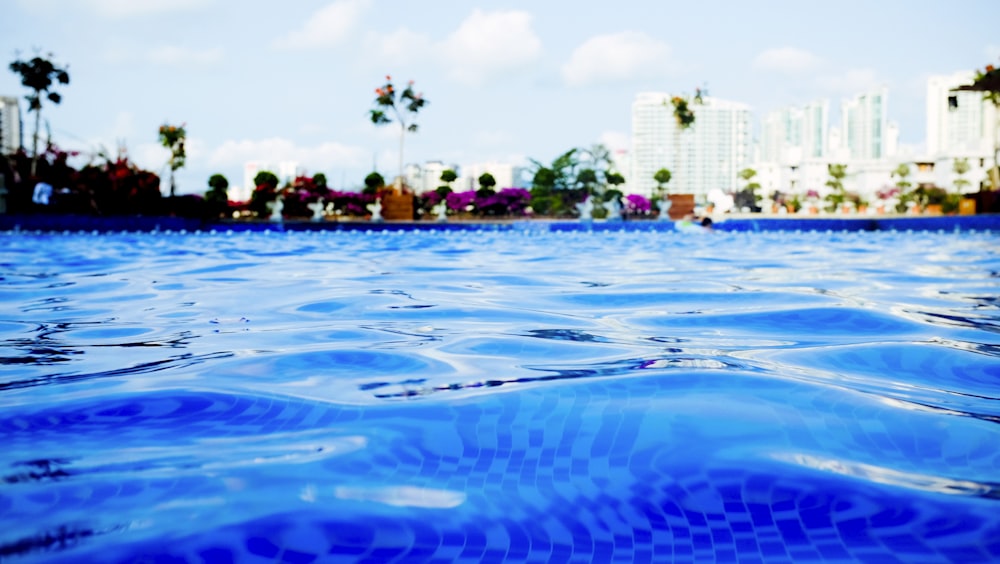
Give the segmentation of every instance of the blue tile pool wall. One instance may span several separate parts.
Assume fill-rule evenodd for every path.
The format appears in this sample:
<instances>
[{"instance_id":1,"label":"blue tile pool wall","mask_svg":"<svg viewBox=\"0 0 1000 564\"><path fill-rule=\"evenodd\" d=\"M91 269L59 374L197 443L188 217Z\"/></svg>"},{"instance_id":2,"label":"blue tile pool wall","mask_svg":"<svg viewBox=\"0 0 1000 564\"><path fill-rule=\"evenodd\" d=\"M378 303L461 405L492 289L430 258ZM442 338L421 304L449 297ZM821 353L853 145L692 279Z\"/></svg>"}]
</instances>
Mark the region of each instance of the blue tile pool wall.
<instances>
[{"instance_id":1,"label":"blue tile pool wall","mask_svg":"<svg viewBox=\"0 0 1000 564\"><path fill-rule=\"evenodd\" d=\"M99 232L214 231L218 232L303 231L410 231L414 230L457 231L483 230L498 231L514 230L551 231L673 231L674 223L650 220L634 221L581 221L515 220L495 222L454 221L450 222L316 222L296 220L281 222L255 221L205 221L198 219L174 217L54 215L50 214L0 215L0 231L83 232ZM721 231L875 231L886 230L939 231L1000 230L1000 214L981 214L966 216L942 216L855 218L740 217L724 220L715 224L715 229Z\"/></svg>"},{"instance_id":2,"label":"blue tile pool wall","mask_svg":"<svg viewBox=\"0 0 1000 564\"><path fill-rule=\"evenodd\" d=\"M247 439L266 458L268 440L319 430L298 455L319 462L302 475L295 469L254 468L219 479L209 469L166 459L162 468L134 468L127 459L95 469L84 460L53 460L45 467L72 479L33 475L34 486L0 496L7 520L59 510L48 530L74 538L126 532L134 541L79 556L115 562L146 553L183 560L252 561L252 557L285 561L451 561L478 562L687 561L708 560L742 562L853 561L986 562L1000 558L1000 487L955 493L958 498L878 487L838 472L804 470L755 452L762 433L781 428L785 435L766 440L790 453L815 451L857 459L948 459L944 444L919 412L903 420L886 418L874 401L843 390L813 392L812 412L790 411L768 400L775 393L798 393L800 386L718 374L682 374L624 382L600 379L562 385L557 393L528 388L457 401L402 405L395 401L372 407L323 406L276 397L240 397L211 393L157 392L38 410L21 408L0 418L0 429L14 451L58 452L67 441L80 450L105 448L110 439L120 449ZM431 501L425 508L373 509L367 502L386 484L402 484ZM188 533L189 506L170 507L172 498L204 500L197 519L220 527L210 535ZM1000 452L990 449L963 454L962 465L978 465L988 475L1000 472ZM177 524L146 540L138 523L149 506L161 507L159 519ZM756 413L761 424L740 429L727 426L723 413L742 404ZM267 500L298 496L304 500L291 513L269 516ZM100 526L74 531L66 512L102 516ZM689 414L714 410L722 420L717 429L689 424ZM844 434L834 413L850 411L852 428ZM364 450L352 450L352 439L369 434ZM20 543L30 543L39 523L31 523ZM227 498L227 509L213 508L212 499ZM115 484L98 478L109 474L126 478ZM256 486L233 491L234 482ZM127 479L138 472L148 479Z\"/></svg>"}]
</instances>

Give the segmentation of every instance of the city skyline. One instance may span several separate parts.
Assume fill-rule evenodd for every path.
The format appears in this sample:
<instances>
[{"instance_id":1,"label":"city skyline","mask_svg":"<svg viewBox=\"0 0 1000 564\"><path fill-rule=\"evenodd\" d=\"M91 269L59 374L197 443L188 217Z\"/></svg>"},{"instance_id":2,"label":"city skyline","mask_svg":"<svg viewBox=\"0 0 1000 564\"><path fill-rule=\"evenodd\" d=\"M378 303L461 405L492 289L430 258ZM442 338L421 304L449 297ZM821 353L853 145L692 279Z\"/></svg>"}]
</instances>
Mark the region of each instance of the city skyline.
<instances>
[{"instance_id":1,"label":"city skyline","mask_svg":"<svg viewBox=\"0 0 1000 564\"><path fill-rule=\"evenodd\" d=\"M288 9L254 1L235 6L216 0L182 0L135 3L118 0L15 0L3 8L0 45L8 59L31 56L36 47L70 68L71 84L61 88L63 103L43 107L57 145L91 153L123 143L139 166L162 173L168 154L155 141L161 123L186 123L189 135L187 166L177 172L179 193L204 193L208 176L217 172L240 184L246 161L297 161L308 173L325 172L332 186L358 185L374 164L386 177L397 174L398 129L372 126L365 116L386 73L401 81L413 79L431 103L420 114L420 132L406 137L406 163L546 162L569 149L603 143L613 150L631 149L630 105L638 92L652 91L691 95L697 87L707 87L710 95L750 106L754 141L761 142L761 119L777 109L829 98L831 120L839 124L840 100L886 85L891 101L888 120L899 125L900 143L915 147L926 140L926 78L979 68L1000 58L1000 41L993 40L987 15L999 10L989 1L961 1L942 6L915 6L905 2L823 4L786 2L645 5L625 2L610 10L595 2L580 3L575 12L526 2L431 3L391 7L372 0L307 1ZM9 71L0 74L0 95L20 97L26 146L32 134L18 77ZM919 39L933 24L935 42Z\"/></svg>"}]
</instances>

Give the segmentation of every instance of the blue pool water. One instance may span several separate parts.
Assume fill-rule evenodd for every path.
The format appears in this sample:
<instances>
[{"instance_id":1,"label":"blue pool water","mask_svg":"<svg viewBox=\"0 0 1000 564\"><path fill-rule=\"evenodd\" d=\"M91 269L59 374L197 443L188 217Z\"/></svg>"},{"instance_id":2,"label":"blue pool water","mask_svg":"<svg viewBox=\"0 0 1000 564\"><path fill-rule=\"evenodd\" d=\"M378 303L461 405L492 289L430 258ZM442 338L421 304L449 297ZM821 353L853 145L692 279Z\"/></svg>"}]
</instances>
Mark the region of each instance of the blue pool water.
<instances>
[{"instance_id":1,"label":"blue pool water","mask_svg":"<svg viewBox=\"0 0 1000 564\"><path fill-rule=\"evenodd\" d=\"M718 233L697 237L668 232L514 232L370 232L79 234L0 233L0 559L4 562L799 562L983 562L1000 560L1000 236L988 232Z\"/></svg>"}]
</instances>

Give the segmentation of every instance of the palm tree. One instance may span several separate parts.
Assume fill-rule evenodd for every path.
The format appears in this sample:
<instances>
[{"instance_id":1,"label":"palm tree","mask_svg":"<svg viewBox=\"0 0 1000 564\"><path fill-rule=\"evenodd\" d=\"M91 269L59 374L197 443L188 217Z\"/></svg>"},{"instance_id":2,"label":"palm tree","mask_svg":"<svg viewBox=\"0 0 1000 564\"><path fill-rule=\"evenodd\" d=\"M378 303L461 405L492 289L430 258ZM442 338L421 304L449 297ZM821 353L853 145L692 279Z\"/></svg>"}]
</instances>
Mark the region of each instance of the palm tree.
<instances>
[{"instance_id":1,"label":"palm tree","mask_svg":"<svg viewBox=\"0 0 1000 564\"><path fill-rule=\"evenodd\" d=\"M680 143L680 136L682 132L691 128L695 121L695 115L690 106L691 103L686 98L679 96L673 96L669 102L673 107L673 116L675 120L674 137L675 162L673 164L675 171L679 171L681 158ZM702 93L701 89L697 89L693 102L699 104L703 103Z\"/></svg>"}]
</instances>

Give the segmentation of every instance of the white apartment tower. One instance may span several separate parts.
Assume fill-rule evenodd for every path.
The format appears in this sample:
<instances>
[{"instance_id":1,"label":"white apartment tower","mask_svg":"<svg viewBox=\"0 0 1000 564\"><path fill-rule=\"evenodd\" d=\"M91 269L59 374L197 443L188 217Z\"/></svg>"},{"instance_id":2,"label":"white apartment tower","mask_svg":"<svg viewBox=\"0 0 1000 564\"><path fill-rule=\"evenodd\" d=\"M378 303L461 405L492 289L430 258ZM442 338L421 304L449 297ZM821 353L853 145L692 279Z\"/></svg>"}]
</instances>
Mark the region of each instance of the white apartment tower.
<instances>
[{"instance_id":1,"label":"white apartment tower","mask_svg":"<svg viewBox=\"0 0 1000 564\"><path fill-rule=\"evenodd\" d=\"M991 154L993 145L991 125L996 123L995 107L983 100L983 92L967 91L952 91L956 87L973 83L975 73L968 71L946 75L933 76L928 79L926 105L927 143L927 153L931 158L950 157L983 157Z\"/></svg>"},{"instance_id":2,"label":"white apartment tower","mask_svg":"<svg viewBox=\"0 0 1000 564\"><path fill-rule=\"evenodd\" d=\"M14 153L21 148L22 144L21 121L20 110L17 97L0 97L0 153L5 155Z\"/></svg>"},{"instance_id":3,"label":"white apartment tower","mask_svg":"<svg viewBox=\"0 0 1000 564\"><path fill-rule=\"evenodd\" d=\"M631 173L628 179L630 192L651 196L656 186L653 176L661 167L670 170L673 177L667 187L670 193L689 193L704 197L710 190L736 191L739 187L738 173L750 162L750 110L747 105L706 96L701 104L693 103L689 105L696 119L688 130L680 129L674 117L670 93L639 93L632 105L632 124L633 144Z\"/></svg>"},{"instance_id":4,"label":"white apartment tower","mask_svg":"<svg viewBox=\"0 0 1000 564\"><path fill-rule=\"evenodd\" d=\"M818 159L827 155L829 101L821 100L802 106L788 107L768 113L761 123L760 161L785 166L797 165L804 160Z\"/></svg>"},{"instance_id":5,"label":"white apartment tower","mask_svg":"<svg viewBox=\"0 0 1000 564\"><path fill-rule=\"evenodd\" d=\"M851 159L875 161L882 160L888 156L887 146L889 134L887 107L888 89L884 87L877 90L859 95L854 98L843 101L841 112L841 133Z\"/></svg>"}]
</instances>

